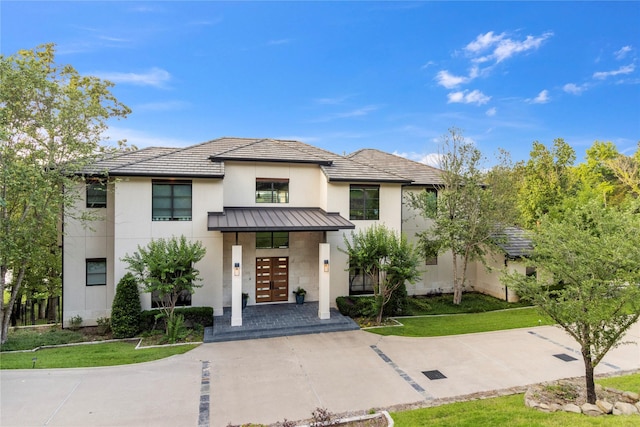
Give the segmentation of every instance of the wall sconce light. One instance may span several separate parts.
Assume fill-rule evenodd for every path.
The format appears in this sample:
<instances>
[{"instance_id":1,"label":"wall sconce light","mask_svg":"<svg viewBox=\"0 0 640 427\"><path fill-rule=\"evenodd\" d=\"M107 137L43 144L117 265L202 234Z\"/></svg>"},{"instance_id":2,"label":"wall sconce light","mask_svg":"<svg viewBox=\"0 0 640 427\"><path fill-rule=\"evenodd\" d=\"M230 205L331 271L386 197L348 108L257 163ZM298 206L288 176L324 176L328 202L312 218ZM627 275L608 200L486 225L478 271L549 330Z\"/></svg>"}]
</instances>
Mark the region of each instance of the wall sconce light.
<instances>
[{"instance_id":1,"label":"wall sconce light","mask_svg":"<svg viewBox=\"0 0 640 427\"><path fill-rule=\"evenodd\" d=\"M329 261L330 260L326 259L324 261L324 272L329 272Z\"/></svg>"},{"instance_id":2,"label":"wall sconce light","mask_svg":"<svg viewBox=\"0 0 640 427\"><path fill-rule=\"evenodd\" d=\"M239 276L240 274L240 263L237 263L237 261L234 265L234 276Z\"/></svg>"}]
</instances>

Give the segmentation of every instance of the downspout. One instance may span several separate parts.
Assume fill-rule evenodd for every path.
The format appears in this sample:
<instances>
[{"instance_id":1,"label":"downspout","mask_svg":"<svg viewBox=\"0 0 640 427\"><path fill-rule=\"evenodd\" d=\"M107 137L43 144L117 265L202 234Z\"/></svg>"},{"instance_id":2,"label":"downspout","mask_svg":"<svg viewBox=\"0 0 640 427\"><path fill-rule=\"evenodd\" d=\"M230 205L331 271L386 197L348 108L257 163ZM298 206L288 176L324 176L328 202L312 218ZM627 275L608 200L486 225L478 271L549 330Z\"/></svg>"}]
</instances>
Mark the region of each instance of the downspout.
<instances>
[{"instance_id":1,"label":"downspout","mask_svg":"<svg viewBox=\"0 0 640 427\"><path fill-rule=\"evenodd\" d=\"M505 284L505 301L508 302L508 285ZM505 270L508 266L508 258L506 254L504 258L504 262Z\"/></svg>"}]
</instances>

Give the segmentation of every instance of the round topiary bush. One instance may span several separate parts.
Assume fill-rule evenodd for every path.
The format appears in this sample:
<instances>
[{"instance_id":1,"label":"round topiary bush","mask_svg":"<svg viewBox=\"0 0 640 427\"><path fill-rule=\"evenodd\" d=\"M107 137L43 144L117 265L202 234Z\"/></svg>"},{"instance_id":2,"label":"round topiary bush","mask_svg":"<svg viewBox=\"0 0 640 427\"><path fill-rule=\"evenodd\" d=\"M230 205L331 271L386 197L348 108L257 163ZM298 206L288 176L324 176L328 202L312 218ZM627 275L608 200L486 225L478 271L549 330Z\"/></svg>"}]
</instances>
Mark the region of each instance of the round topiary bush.
<instances>
[{"instance_id":1,"label":"round topiary bush","mask_svg":"<svg viewBox=\"0 0 640 427\"><path fill-rule=\"evenodd\" d=\"M134 336L139 332L141 317L141 307L137 282L133 274L127 273L120 281L117 286L111 313L111 329L115 338L129 338Z\"/></svg>"}]
</instances>

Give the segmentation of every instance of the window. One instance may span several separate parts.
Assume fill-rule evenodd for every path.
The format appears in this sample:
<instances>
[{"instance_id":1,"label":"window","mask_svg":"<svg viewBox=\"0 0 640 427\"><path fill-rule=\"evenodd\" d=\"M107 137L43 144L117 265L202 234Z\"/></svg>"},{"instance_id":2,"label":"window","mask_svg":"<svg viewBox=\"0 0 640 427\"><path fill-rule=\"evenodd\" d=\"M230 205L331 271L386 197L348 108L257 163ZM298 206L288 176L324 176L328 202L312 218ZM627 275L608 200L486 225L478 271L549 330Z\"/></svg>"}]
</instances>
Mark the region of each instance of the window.
<instances>
[{"instance_id":1,"label":"window","mask_svg":"<svg viewBox=\"0 0 640 427\"><path fill-rule=\"evenodd\" d=\"M190 221L192 218L192 185L191 181L154 181L152 184L152 221Z\"/></svg>"},{"instance_id":2,"label":"window","mask_svg":"<svg viewBox=\"0 0 640 427\"><path fill-rule=\"evenodd\" d=\"M289 246L289 232L256 232L256 249L286 248L290 247Z\"/></svg>"},{"instance_id":3,"label":"window","mask_svg":"<svg viewBox=\"0 0 640 427\"><path fill-rule=\"evenodd\" d=\"M350 185L350 220L379 220L379 186L369 185Z\"/></svg>"},{"instance_id":4,"label":"window","mask_svg":"<svg viewBox=\"0 0 640 427\"><path fill-rule=\"evenodd\" d=\"M362 269L355 267L350 263L349 276L349 295L370 294L374 294L374 286L377 285L378 279L378 274L374 272L373 276L365 273Z\"/></svg>"},{"instance_id":5,"label":"window","mask_svg":"<svg viewBox=\"0 0 640 427\"><path fill-rule=\"evenodd\" d=\"M270 179L258 178L256 181L256 203L289 203L289 179Z\"/></svg>"},{"instance_id":6,"label":"window","mask_svg":"<svg viewBox=\"0 0 640 427\"><path fill-rule=\"evenodd\" d=\"M86 183L86 208L105 208L107 204L107 186L105 180L93 179L89 179Z\"/></svg>"},{"instance_id":7,"label":"window","mask_svg":"<svg viewBox=\"0 0 640 427\"><path fill-rule=\"evenodd\" d=\"M425 265L438 265L438 260L437 255L432 255L434 256L427 256L426 258Z\"/></svg>"},{"instance_id":8,"label":"window","mask_svg":"<svg viewBox=\"0 0 640 427\"><path fill-rule=\"evenodd\" d=\"M96 259L86 259L86 286L97 286L106 285L106 258L100 258Z\"/></svg>"}]
</instances>

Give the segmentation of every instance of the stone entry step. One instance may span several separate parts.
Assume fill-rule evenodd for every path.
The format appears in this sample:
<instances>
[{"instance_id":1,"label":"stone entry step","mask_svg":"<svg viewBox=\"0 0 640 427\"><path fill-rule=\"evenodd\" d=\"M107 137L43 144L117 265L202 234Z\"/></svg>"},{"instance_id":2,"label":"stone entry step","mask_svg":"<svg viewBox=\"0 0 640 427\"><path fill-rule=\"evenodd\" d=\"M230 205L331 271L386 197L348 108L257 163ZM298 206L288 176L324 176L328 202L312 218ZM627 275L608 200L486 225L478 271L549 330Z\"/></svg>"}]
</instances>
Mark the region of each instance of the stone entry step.
<instances>
[{"instance_id":1,"label":"stone entry step","mask_svg":"<svg viewBox=\"0 0 640 427\"><path fill-rule=\"evenodd\" d=\"M254 305L246 307L242 313L242 326L231 327L231 309L227 307L224 308L223 316L214 317L214 326L205 328L204 343L276 337L318 333L356 330L360 328L351 318L341 315L336 308L330 308L330 319L322 320L318 318L318 302L306 302L301 305L290 303Z\"/></svg>"}]
</instances>

